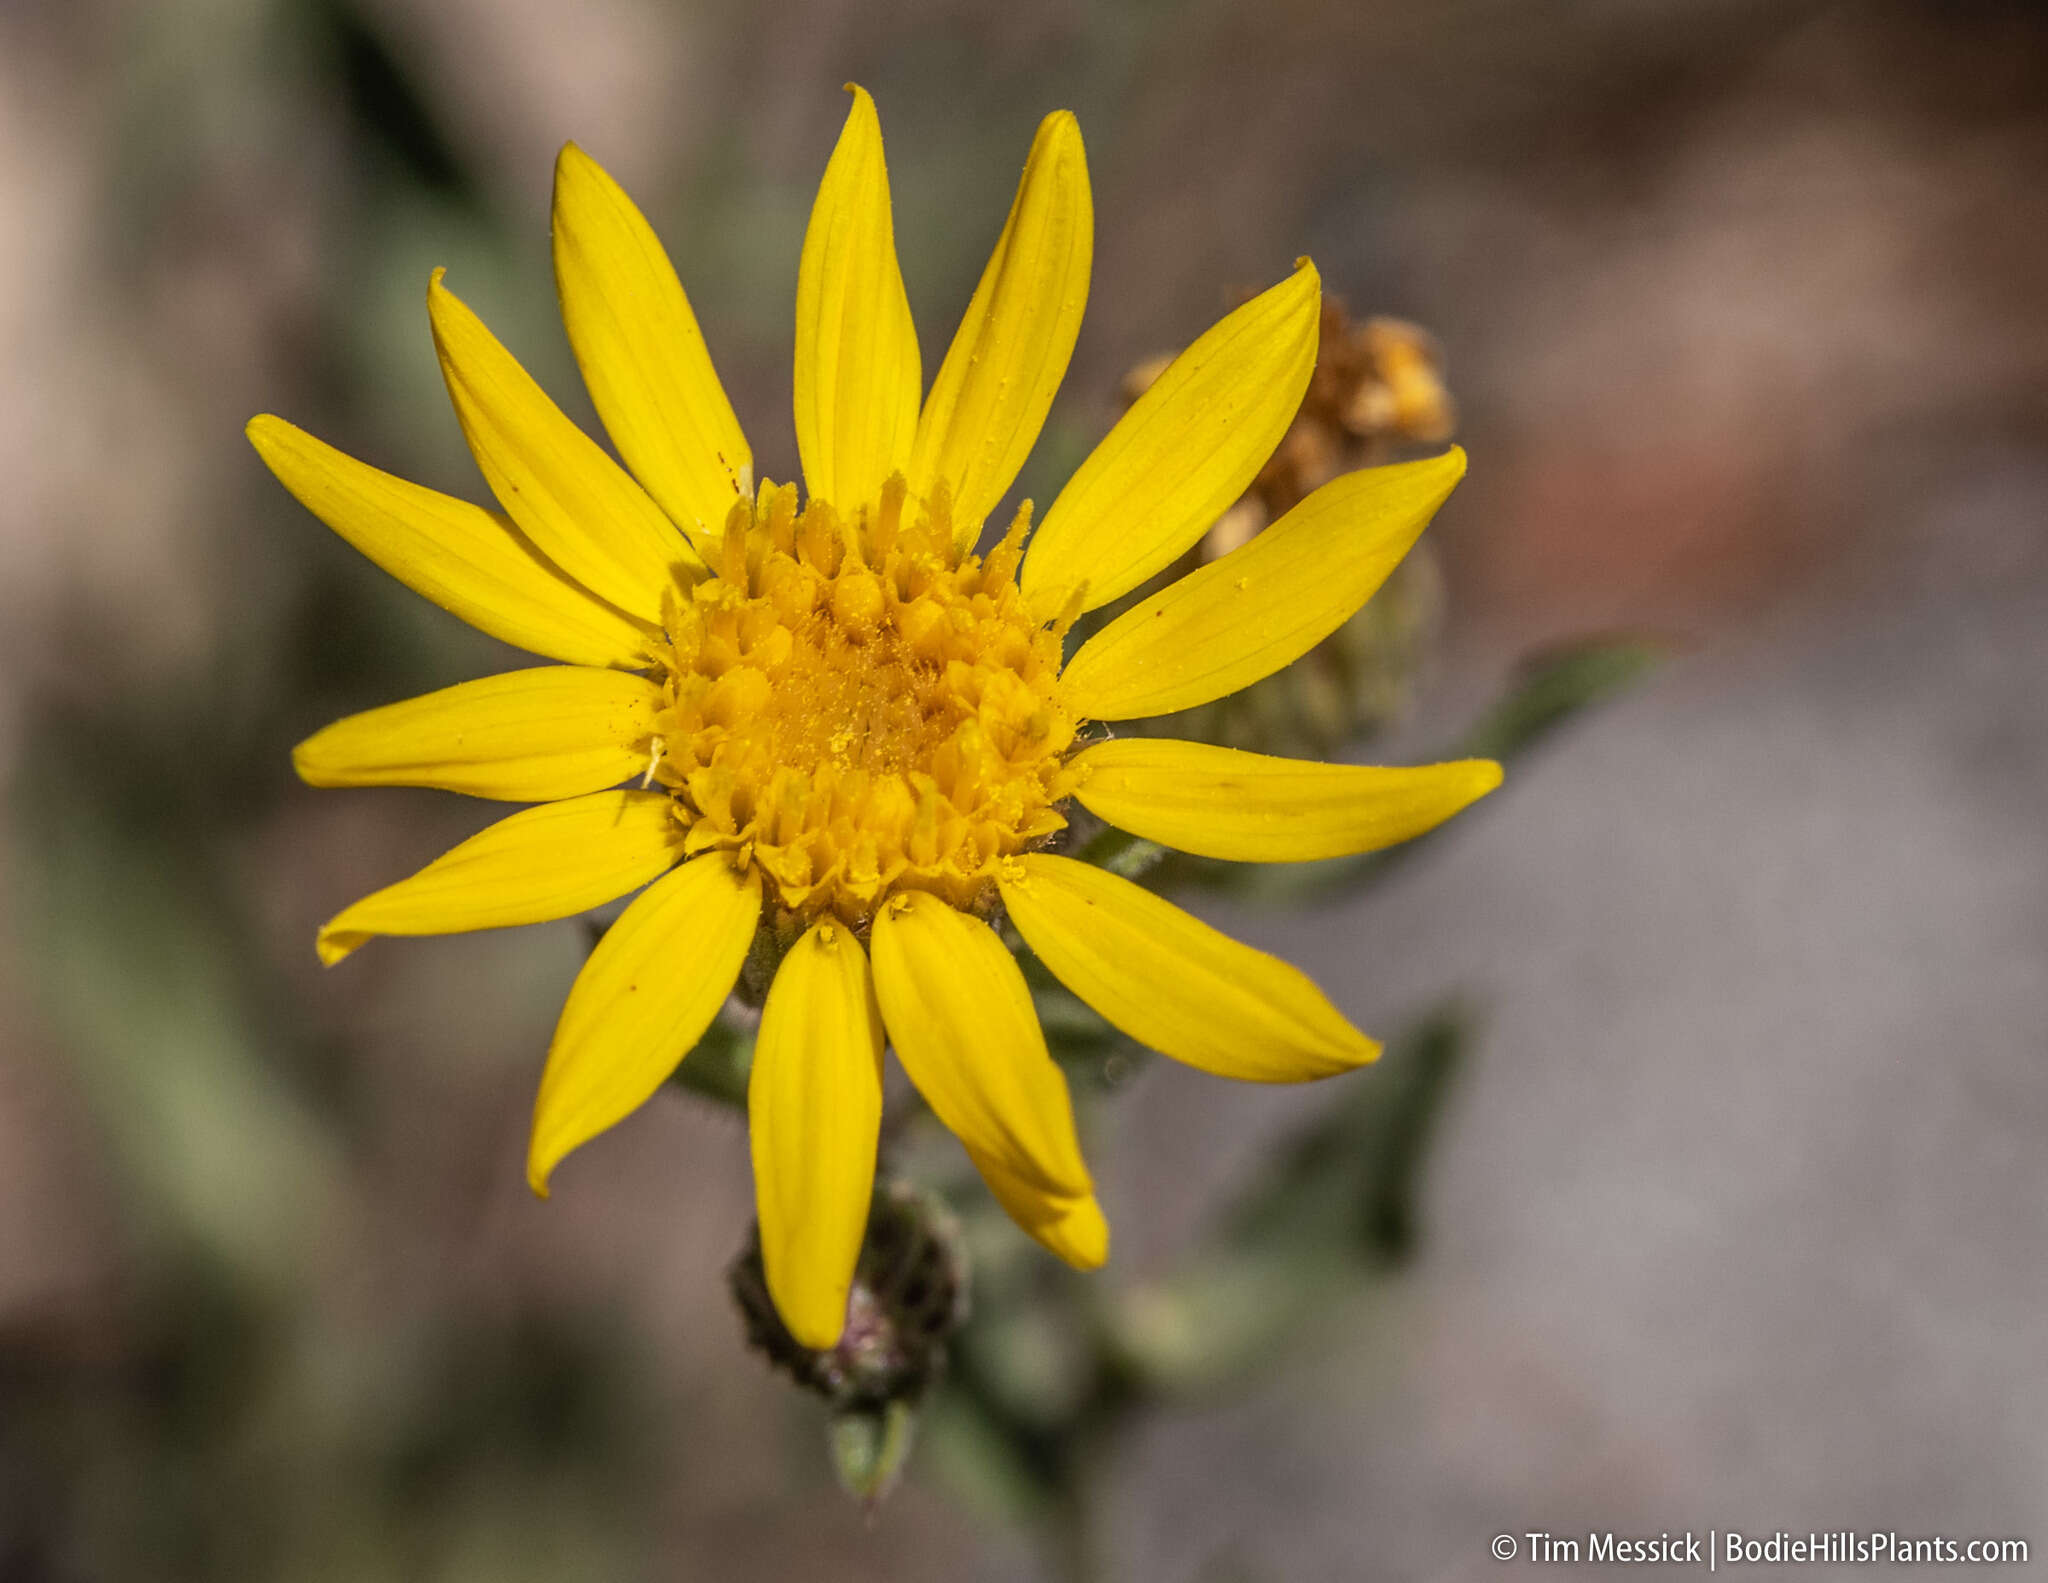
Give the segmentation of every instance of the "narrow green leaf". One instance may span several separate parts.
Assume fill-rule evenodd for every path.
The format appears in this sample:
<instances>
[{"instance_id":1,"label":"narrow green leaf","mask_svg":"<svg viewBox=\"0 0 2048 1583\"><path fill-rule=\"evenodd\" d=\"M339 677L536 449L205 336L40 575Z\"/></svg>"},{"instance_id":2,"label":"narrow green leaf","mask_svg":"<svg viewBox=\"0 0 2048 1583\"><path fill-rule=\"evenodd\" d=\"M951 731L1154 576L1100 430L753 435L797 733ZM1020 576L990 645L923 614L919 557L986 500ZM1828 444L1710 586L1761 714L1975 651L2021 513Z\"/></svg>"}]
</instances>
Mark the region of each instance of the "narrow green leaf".
<instances>
[{"instance_id":1,"label":"narrow green leaf","mask_svg":"<svg viewBox=\"0 0 2048 1583\"><path fill-rule=\"evenodd\" d=\"M1351 1084L1344 1100L1307 1124L1282 1145L1265 1175L1224 1217L1220 1239L1226 1245L1267 1254L1280 1244L1320 1241L1368 1263L1396 1262L1412 1252L1417 1239L1416 1201L1420 1177L1434 1125L1471 1036L1471 1014L1455 1001L1437 1008L1396 1037L1371 1073Z\"/></svg>"},{"instance_id":2,"label":"narrow green leaf","mask_svg":"<svg viewBox=\"0 0 2048 1583\"><path fill-rule=\"evenodd\" d=\"M1668 646L1647 638L1609 636L1577 639L1525 659L1512 685L1460 742L1457 755L1506 760L1530 750L1584 710L1641 684L1660 666L1670 651Z\"/></svg>"}]
</instances>

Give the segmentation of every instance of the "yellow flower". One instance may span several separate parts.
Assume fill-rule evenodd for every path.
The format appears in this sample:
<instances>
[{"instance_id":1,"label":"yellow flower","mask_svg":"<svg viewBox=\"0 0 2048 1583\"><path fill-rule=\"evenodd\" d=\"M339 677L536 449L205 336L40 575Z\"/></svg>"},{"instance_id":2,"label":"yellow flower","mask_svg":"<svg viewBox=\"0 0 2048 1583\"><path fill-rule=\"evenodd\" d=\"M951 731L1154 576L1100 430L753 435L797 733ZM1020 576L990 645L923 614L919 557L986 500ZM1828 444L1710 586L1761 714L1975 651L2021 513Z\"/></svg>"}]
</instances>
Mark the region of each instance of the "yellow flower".
<instances>
[{"instance_id":1,"label":"yellow flower","mask_svg":"<svg viewBox=\"0 0 2048 1583\"><path fill-rule=\"evenodd\" d=\"M563 1009L537 1100L528 1171L539 1194L562 1157L650 1098L719 1012L763 930L779 960L761 1017L748 1094L761 1238L770 1292L800 1342L829 1347L839 1336L875 1173L885 1042L1023 1229L1078 1267L1101 1264L1109 1237L1023 974L989 921L999 906L1050 971L1135 1041L1213 1073L1261 1082L1312 1079L1370 1061L1378 1051L1298 969L1235 942L1131 882L1047 850L1070 797L1121 829L1215 859L1304 861L1392 845L1434 825L1499 783L1488 761L1388 770L1281 760L1189 742L1083 735L1083 725L1182 710L1245 687L1297 658L1346 621L1404 555L1464 470L1462 453L1338 478L1241 547L1115 618L1061 665L1069 624L1174 563L1250 482L1296 412L1316 357L1320 283L1310 264L1227 316L1177 359L1102 441L1031 535L1027 502L985 559L972 547L1035 442L1074 345L1089 276L1093 215L1079 130L1064 111L1041 124L1003 232L928 395L896 255L879 120L858 88L803 243L797 298L794 422L807 492L761 483L682 287L652 229L618 186L573 144L557 164L552 247L565 325L591 397L624 467L568 419L435 273L429 315L455 412L502 515L388 476L267 415L248 425L258 453L302 503L393 576L487 632L560 663L473 681L337 722L298 747L296 768L313 785L416 784L528 804L414 875L347 908L320 932L320 955L334 963L373 936L450 932L562 918L641 889L589 958Z\"/></svg>"}]
</instances>

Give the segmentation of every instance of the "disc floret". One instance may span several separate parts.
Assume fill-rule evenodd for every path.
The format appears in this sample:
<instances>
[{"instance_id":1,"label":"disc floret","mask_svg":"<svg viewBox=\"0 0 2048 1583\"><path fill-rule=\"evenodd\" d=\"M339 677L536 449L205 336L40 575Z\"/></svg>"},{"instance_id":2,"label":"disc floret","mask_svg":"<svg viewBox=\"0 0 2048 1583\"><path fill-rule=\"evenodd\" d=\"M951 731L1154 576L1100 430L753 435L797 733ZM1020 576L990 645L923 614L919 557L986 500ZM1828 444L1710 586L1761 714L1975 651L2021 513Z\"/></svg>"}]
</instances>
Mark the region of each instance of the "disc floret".
<instances>
[{"instance_id":1,"label":"disc floret","mask_svg":"<svg viewBox=\"0 0 2048 1583\"><path fill-rule=\"evenodd\" d=\"M912 513L901 476L891 479L875 506L848 518L819 498L800 506L796 486L767 484L732 508L705 575L670 598L658 658L666 672L652 774L673 794L690 854L722 849L759 868L786 930L828 914L861 928L893 892L925 889L964 909L987 904L1001 859L1040 844L1066 824L1058 808L1078 779L1065 762L1077 723L1057 696L1061 641L1072 613L1028 610L1014 576L1030 520L1027 502L987 558L959 553L944 491Z\"/></svg>"}]
</instances>

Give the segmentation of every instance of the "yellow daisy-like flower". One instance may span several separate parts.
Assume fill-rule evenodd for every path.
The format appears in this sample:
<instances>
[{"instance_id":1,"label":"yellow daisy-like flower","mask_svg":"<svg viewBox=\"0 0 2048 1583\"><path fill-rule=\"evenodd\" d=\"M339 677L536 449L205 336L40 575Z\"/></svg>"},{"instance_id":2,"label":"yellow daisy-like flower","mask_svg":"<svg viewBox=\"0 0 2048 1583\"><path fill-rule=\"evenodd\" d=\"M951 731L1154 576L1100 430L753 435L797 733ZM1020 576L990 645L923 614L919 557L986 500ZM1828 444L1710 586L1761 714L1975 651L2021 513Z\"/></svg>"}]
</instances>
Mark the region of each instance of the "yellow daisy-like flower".
<instances>
[{"instance_id":1,"label":"yellow daisy-like flower","mask_svg":"<svg viewBox=\"0 0 2048 1583\"><path fill-rule=\"evenodd\" d=\"M1061 660L1068 626L1174 563L1248 484L1289 425L1316 359L1320 282L1308 263L1202 335L1118 422L1030 533L1028 502L985 558L973 546L1033 446L1073 349L1089 278L1093 215L1079 127L1064 111L1041 123L1003 232L929 394L897 261L880 128L871 100L857 88L804 239L797 293L795 425L806 491L761 483L680 283L652 229L616 183L572 144L557 164L552 247L564 322L591 396L624 468L562 413L436 273L428 306L451 401L502 515L388 476L267 415L247 431L266 464L310 510L392 575L487 632L560 663L473 681L337 722L299 746L294 762L312 785L423 785L534 806L504 818L417 873L346 908L318 937L329 964L376 936L451 932L563 918L640 889L576 979L548 1054L527 1166L539 1194L562 1157L648 1100L708 1028L764 930L779 960L761 1015L748 1095L761 1241L770 1293L799 1342L830 1347L840 1335L875 1172L886 1043L1021 1227L1077 1267L1102 1263L1109 1235L1078 1147L1066 1081L1048 1052L1022 972L989 921L999 906L1047 968L1135 1041L1212 1073L1263 1082L1313 1079L1370 1061L1378 1051L1299 970L1230 939L1128 880L1047 850L1071 797L1122 830L1212 858L1286 862L1361 852L1417 835L1496 786L1500 769L1482 760L1399 770L1292 762L1190 742L1084 736L1082 726L1186 709L1252 684L1308 651L1356 611L1406 552L1463 472L1462 454L1340 477L1238 549L1136 605Z\"/></svg>"}]
</instances>

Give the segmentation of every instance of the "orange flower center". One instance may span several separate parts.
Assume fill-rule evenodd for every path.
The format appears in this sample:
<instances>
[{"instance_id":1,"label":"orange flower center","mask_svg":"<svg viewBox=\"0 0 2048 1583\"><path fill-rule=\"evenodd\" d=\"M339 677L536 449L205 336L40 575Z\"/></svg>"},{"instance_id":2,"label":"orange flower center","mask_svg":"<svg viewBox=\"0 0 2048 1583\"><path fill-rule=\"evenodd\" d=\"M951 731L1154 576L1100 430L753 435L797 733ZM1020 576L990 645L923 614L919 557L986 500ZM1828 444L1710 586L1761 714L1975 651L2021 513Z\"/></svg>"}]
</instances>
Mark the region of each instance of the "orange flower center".
<instances>
[{"instance_id":1,"label":"orange flower center","mask_svg":"<svg viewBox=\"0 0 2048 1583\"><path fill-rule=\"evenodd\" d=\"M1064 761L1078 722L1061 706L1056 683L1067 616L1028 612L1013 577L1030 515L1022 509L988 559L958 554L943 493L907 521L903 481L896 477L874 509L849 522L820 499L799 508L795 486L769 487L733 508L710 575L678 591L667 609L665 707L658 718L656 775L674 796L691 853L722 848L759 867L788 928L829 913L858 928L897 890L929 890L966 909L986 904L1000 859L1039 844L1065 825L1058 808L1076 779Z\"/></svg>"}]
</instances>

